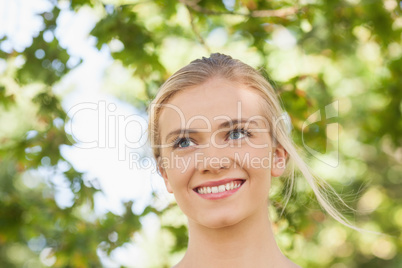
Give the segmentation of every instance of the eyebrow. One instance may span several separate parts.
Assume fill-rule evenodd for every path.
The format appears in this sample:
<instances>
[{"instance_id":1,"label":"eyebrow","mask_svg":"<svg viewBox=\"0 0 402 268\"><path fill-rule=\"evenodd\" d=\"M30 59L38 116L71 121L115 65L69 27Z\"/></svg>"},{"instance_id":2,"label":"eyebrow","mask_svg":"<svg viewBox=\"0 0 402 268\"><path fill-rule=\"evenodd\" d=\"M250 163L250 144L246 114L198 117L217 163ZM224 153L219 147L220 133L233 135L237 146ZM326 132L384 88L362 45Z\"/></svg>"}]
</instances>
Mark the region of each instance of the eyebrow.
<instances>
[{"instance_id":1,"label":"eyebrow","mask_svg":"<svg viewBox=\"0 0 402 268\"><path fill-rule=\"evenodd\" d=\"M222 123L217 127L220 128L225 128L236 125L240 124L245 123L253 124L258 126L258 124L256 121L248 119L240 118L242 119L232 119ZM172 131L166 136L165 141L166 143L168 141L169 137L180 134L186 134L195 133L206 132L194 129L178 129L173 131Z\"/></svg>"}]
</instances>

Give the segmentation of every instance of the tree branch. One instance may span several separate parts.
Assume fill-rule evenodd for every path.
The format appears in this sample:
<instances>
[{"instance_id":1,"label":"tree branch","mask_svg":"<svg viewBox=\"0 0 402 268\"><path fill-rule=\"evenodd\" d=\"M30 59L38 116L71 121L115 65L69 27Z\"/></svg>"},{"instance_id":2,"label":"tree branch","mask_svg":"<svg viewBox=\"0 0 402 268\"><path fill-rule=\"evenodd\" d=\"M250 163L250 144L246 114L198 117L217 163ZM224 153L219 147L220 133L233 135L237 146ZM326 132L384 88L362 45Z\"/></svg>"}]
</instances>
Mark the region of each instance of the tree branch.
<instances>
[{"instance_id":1,"label":"tree branch","mask_svg":"<svg viewBox=\"0 0 402 268\"><path fill-rule=\"evenodd\" d=\"M219 11L215 11L208 9L202 7L198 5L199 0L192 1L190 0L180 0L180 2L184 4L187 8L197 12L202 13L208 15L238 15L248 17L278 17L282 18L287 17L291 15L297 14L300 10L299 8L295 7L290 7L281 9L273 10L258 10L252 11L249 13L243 13L227 11L223 12Z\"/></svg>"},{"instance_id":2,"label":"tree branch","mask_svg":"<svg viewBox=\"0 0 402 268\"><path fill-rule=\"evenodd\" d=\"M260 10L252 11L251 13L251 17L278 17L282 18L287 17L291 15L297 14L299 11L300 10L296 7L288 7L290 8L286 8L274 10Z\"/></svg>"},{"instance_id":3,"label":"tree branch","mask_svg":"<svg viewBox=\"0 0 402 268\"><path fill-rule=\"evenodd\" d=\"M211 50L206 43L204 39L199 32L194 23L194 18L192 13L188 6L186 5L187 8L189 12L190 17L190 21L193 32L194 32L202 46L206 49L209 54L211 53Z\"/></svg>"}]
</instances>

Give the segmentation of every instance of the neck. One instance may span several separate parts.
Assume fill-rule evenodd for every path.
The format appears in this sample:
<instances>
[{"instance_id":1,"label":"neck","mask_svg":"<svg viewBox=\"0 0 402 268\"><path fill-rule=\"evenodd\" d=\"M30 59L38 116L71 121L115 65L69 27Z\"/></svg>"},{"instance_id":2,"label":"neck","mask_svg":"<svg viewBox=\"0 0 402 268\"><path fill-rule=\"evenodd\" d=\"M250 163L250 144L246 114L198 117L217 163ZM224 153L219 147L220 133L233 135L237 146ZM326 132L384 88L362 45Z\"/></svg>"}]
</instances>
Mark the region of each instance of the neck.
<instances>
[{"instance_id":1,"label":"neck","mask_svg":"<svg viewBox=\"0 0 402 268\"><path fill-rule=\"evenodd\" d=\"M290 267L291 262L283 256L275 241L268 215L268 210L265 205L261 210L244 220L232 226L211 229L194 222L189 221L189 243L187 252L181 263L176 267L268 267Z\"/></svg>"}]
</instances>

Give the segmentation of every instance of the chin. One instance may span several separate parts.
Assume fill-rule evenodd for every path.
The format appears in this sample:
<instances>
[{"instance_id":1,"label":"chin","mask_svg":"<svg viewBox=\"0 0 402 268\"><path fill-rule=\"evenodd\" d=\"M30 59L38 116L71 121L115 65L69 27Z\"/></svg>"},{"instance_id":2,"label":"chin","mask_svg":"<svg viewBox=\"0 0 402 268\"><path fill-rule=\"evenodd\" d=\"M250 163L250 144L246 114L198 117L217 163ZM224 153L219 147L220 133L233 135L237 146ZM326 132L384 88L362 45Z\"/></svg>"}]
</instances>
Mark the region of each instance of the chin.
<instances>
[{"instance_id":1,"label":"chin","mask_svg":"<svg viewBox=\"0 0 402 268\"><path fill-rule=\"evenodd\" d=\"M196 220L197 224L201 225L207 228L214 229L225 228L233 226L237 224L243 220L243 219L240 215L236 215L232 214L228 215L228 213L213 213L215 214L210 214L200 218Z\"/></svg>"}]
</instances>

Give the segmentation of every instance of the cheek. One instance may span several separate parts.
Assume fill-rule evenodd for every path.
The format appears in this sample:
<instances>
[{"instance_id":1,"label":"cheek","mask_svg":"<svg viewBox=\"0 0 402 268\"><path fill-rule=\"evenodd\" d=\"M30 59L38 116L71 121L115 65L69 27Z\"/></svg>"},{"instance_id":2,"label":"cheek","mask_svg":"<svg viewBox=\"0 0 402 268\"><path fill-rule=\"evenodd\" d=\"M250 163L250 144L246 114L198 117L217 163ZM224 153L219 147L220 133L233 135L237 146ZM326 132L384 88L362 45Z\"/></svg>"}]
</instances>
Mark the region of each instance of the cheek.
<instances>
[{"instance_id":1,"label":"cheek","mask_svg":"<svg viewBox=\"0 0 402 268\"><path fill-rule=\"evenodd\" d=\"M260 168L258 169L254 169L249 173L250 177L250 184L252 196L253 203L265 205L268 202L269 198L269 194L271 186L271 179L270 170L265 168Z\"/></svg>"},{"instance_id":2,"label":"cheek","mask_svg":"<svg viewBox=\"0 0 402 268\"><path fill-rule=\"evenodd\" d=\"M269 172L272 166L272 159L270 149L266 148L253 148L249 147L239 151L236 151L236 155L235 160L237 165L239 165L243 168L248 170L248 171L253 173L262 171Z\"/></svg>"},{"instance_id":3,"label":"cheek","mask_svg":"<svg viewBox=\"0 0 402 268\"><path fill-rule=\"evenodd\" d=\"M193 160L192 157L178 157L177 155L169 158L164 159L164 163L166 172L170 183L173 188L183 187L188 185L192 175L194 168Z\"/></svg>"}]
</instances>

